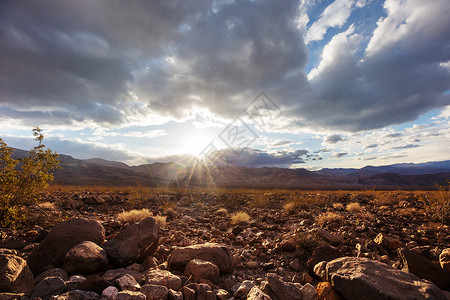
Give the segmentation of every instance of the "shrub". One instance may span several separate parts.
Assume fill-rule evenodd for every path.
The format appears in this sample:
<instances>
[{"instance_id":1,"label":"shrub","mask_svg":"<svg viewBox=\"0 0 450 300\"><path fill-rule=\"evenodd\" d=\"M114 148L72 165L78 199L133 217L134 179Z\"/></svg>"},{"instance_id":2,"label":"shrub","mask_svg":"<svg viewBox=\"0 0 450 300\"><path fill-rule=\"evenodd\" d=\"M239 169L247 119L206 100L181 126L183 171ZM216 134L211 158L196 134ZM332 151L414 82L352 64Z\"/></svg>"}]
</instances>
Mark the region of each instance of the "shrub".
<instances>
[{"instance_id":1,"label":"shrub","mask_svg":"<svg viewBox=\"0 0 450 300\"><path fill-rule=\"evenodd\" d=\"M317 220L318 224L323 226L326 225L340 225L343 219L343 216L339 214L332 212L325 212L327 213L323 213L317 217L316 222Z\"/></svg>"},{"instance_id":2,"label":"shrub","mask_svg":"<svg viewBox=\"0 0 450 300\"><path fill-rule=\"evenodd\" d=\"M236 213L231 216L231 223L234 224L245 223L249 223L250 219L250 216L246 213L241 211Z\"/></svg>"},{"instance_id":3,"label":"shrub","mask_svg":"<svg viewBox=\"0 0 450 300\"><path fill-rule=\"evenodd\" d=\"M426 193L422 199L425 204L425 210L432 220L439 222L446 225L450 225L450 189L446 190L444 187L438 186L438 191L434 192Z\"/></svg>"},{"instance_id":4,"label":"shrub","mask_svg":"<svg viewBox=\"0 0 450 300\"><path fill-rule=\"evenodd\" d=\"M342 203L334 203L333 206L334 209L341 210L345 207L344 206Z\"/></svg>"},{"instance_id":5,"label":"shrub","mask_svg":"<svg viewBox=\"0 0 450 300\"><path fill-rule=\"evenodd\" d=\"M154 216L154 218L156 221L156 222L159 226L160 227L165 227L166 223L167 216L166 218L166 216L162 216L158 215L159 216Z\"/></svg>"},{"instance_id":6,"label":"shrub","mask_svg":"<svg viewBox=\"0 0 450 300\"><path fill-rule=\"evenodd\" d=\"M148 217L154 216L152 215L154 214L147 209L140 209L142 210L137 210L125 211L117 215L117 219L118 219L125 222L129 222L133 223L138 222Z\"/></svg>"},{"instance_id":7,"label":"shrub","mask_svg":"<svg viewBox=\"0 0 450 300\"><path fill-rule=\"evenodd\" d=\"M164 214L166 215L169 220L174 219L177 215L177 213L175 209L171 207L168 208L164 210Z\"/></svg>"},{"instance_id":8,"label":"shrub","mask_svg":"<svg viewBox=\"0 0 450 300\"><path fill-rule=\"evenodd\" d=\"M23 157L16 159L12 158L13 150L0 138L0 226L16 226L18 221L24 218L21 214L22 207L39 202L38 193L48 185L54 179L53 171L59 168L58 154L46 148L42 142L44 137L39 127L34 127L33 132L35 139L39 144L31 150Z\"/></svg>"},{"instance_id":9,"label":"shrub","mask_svg":"<svg viewBox=\"0 0 450 300\"><path fill-rule=\"evenodd\" d=\"M283 208L285 212L289 214L293 214L297 209L297 205L293 202L289 202L285 204L284 204Z\"/></svg>"},{"instance_id":10,"label":"shrub","mask_svg":"<svg viewBox=\"0 0 450 300\"><path fill-rule=\"evenodd\" d=\"M324 241L323 239L318 232L297 232L294 236L294 240L299 248L303 249L310 253L312 253L314 249L326 243Z\"/></svg>"},{"instance_id":11,"label":"shrub","mask_svg":"<svg viewBox=\"0 0 450 300\"><path fill-rule=\"evenodd\" d=\"M346 209L347 211L352 212L356 212L361 210L361 208L360 204L356 202L352 202L352 203L347 204Z\"/></svg>"},{"instance_id":12,"label":"shrub","mask_svg":"<svg viewBox=\"0 0 450 300\"><path fill-rule=\"evenodd\" d=\"M228 210L224 208L221 208L217 210L217 214L223 216L229 215L228 214Z\"/></svg>"}]
</instances>

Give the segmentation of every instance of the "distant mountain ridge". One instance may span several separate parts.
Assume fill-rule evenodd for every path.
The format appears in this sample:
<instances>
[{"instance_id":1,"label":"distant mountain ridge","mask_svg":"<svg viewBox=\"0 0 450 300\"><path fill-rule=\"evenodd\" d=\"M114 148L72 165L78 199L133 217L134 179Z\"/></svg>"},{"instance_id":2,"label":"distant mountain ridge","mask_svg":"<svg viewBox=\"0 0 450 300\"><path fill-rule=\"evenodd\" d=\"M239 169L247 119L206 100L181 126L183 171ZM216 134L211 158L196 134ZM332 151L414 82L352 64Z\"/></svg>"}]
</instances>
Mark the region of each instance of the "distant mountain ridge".
<instances>
[{"instance_id":1,"label":"distant mountain ridge","mask_svg":"<svg viewBox=\"0 0 450 300\"><path fill-rule=\"evenodd\" d=\"M62 169L56 171L54 183L68 185L130 186L140 185L154 187L185 187L260 188L264 189L275 188L322 189L363 189L367 188L390 189L434 189L436 184L447 186L450 179L450 160L415 164L411 163L380 166L367 166L360 169L352 168L323 169L318 171L310 171L302 168L292 169L270 167L252 168L233 166L224 166L217 169L196 165L185 166L177 163L156 163L134 166L130 166L124 163L97 158L82 160L66 155L60 155ZM17 158L26 155L27 151L16 149L13 156Z\"/></svg>"}]
</instances>

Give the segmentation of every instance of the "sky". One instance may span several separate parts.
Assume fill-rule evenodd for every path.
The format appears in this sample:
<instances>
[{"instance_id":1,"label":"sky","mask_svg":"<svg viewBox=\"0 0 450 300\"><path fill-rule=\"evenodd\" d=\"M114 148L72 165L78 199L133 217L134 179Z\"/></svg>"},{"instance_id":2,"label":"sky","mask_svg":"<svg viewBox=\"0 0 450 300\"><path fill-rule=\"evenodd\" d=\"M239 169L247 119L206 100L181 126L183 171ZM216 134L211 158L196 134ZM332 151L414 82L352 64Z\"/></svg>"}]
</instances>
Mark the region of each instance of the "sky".
<instances>
[{"instance_id":1,"label":"sky","mask_svg":"<svg viewBox=\"0 0 450 300\"><path fill-rule=\"evenodd\" d=\"M33 125L43 129L45 144L51 149L80 159L103 158L135 165L144 163L178 161L187 155L209 157L214 153L226 158L228 163L249 167L332 168L358 168L368 166L450 160L450 0L335 0L270 0L208 1L166 0L156 1L72 0L60 1L4 1L0 4L0 137L10 146L27 150L36 145L32 137Z\"/></svg>"}]
</instances>

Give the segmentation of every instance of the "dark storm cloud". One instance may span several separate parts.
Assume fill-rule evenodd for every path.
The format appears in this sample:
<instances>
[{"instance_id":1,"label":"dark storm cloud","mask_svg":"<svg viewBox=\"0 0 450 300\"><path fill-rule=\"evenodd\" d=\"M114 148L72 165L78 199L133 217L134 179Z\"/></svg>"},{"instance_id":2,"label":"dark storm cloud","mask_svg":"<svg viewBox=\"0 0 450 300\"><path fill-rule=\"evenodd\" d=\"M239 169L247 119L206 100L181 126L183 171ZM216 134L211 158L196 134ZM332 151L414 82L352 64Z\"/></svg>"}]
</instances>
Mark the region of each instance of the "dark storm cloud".
<instances>
[{"instance_id":1,"label":"dark storm cloud","mask_svg":"<svg viewBox=\"0 0 450 300\"><path fill-rule=\"evenodd\" d=\"M340 141L344 141L345 139L339 134L334 134L327 136L324 141L324 143L331 144L335 144Z\"/></svg>"},{"instance_id":2,"label":"dark storm cloud","mask_svg":"<svg viewBox=\"0 0 450 300\"><path fill-rule=\"evenodd\" d=\"M238 149L226 148L228 149L218 150L220 155L212 157L220 157L219 163L232 165L236 166L255 167L271 166L274 167L288 167L295 164L304 163L308 160L307 156L309 152L308 150L282 151L270 152L248 148L242 148Z\"/></svg>"},{"instance_id":3,"label":"dark storm cloud","mask_svg":"<svg viewBox=\"0 0 450 300\"><path fill-rule=\"evenodd\" d=\"M386 1L387 17L380 21L373 37L362 37L349 30L334 37L324 49L324 60L308 79L304 71L307 55L301 29L297 28L299 1L217 1L213 4L207 1L104 1L73 0L50 2L5 0L0 7L0 103L4 116L33 121L42 119L49 124L92 121L102 124L125 124L136 116L144 116L151 112L170 117L185 117L193 107L204 107L223 117L237 117L260 91L268 91L283 111L283 118L293 127L325 127L354 131L378 128L415 119L424 112L450 103L450 94L445 94L450 80L449 69L441 64L450 60L450 20L446 14L447 0L436 0L405 5L400 12L390 9L390 1ZM367 49L360 49L364 38L371 39ZM420 17L409 17L418 10Z\"/></svg>"}]
</instances>

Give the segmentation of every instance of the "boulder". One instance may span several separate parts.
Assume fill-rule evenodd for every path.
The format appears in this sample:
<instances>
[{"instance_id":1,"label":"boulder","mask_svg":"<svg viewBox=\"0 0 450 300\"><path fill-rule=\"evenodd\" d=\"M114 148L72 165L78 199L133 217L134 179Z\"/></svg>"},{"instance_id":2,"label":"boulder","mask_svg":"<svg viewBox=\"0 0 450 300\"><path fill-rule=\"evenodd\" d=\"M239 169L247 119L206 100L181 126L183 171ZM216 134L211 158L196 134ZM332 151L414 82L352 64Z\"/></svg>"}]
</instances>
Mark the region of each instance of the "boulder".
<instances>
[{"instance_id":1,"label":"boulder","mask_svg":"<svg viewBox=\"0 0 450 300\"><path fill-rule=\"evenodd\" d=\"M34 278L32 273L28 266L26 261L20 257L13 254L0 254L0 292L19 293L24 293L30 295L34 287Z\"/></svg>"},{"instance_id":2,"label":"boulder","mask_svg":"<svg viewBox=\"0 0 450 300\"><path fill-rule=\"evenodd\" d=\"M33 249L29 257L28 262L31 270L35 275L39 274L49 266L62 266L67 252L76 245L84 241L91 241L97 244L101 244L104 240L105 236L105 231L101 223L95 220L90 220L79 218L75 218L55 225L41 243Z\"/></svg>"},{"instance_id":3,"label":"boulder","mask_svg":"<svg viewBox=\"0 0 450 300\"><path fill-rule=\"evenodd\" d=\"M446 298L440 289L430 282L421 279L413 274L404 272L377 261L366 258L348 257L342 257L329 262L326 267L327 271L327 275L334 289L338 291L346 299L370 299L374 300L381 299L436 299L445 300Z\"/></svg>"},{"instance_id":4,"label":"boulder","mask_svg":"<svg viewBox=\"0 0 450 300\"><path fill-rule=\"evenodd\" d=\"M164 300L168 298L168 295L169 291L167 287L159 285L149 284L145 284L145 285L141 287L140 292L144 294L146 296L146 300L160 300L160 299Z\"/></svg>"},{"instance_id":5,"label":"boulder","mask_svg":"<svg viewBox=\"0 0 450 300\"><path fill-rule=\"evenodd\" d=\"M329 262L330 261L343 256L342 252L338 249L334 247L327 245L322 245L315 249L312 254L310 258L307 262L307 267L308 271L312 274L314 271L314 267L319 263L323 261Z\"/></svg>"},{"instance_id":6,"label":"boulder","mask_svg":"<svg viewBox=\"0 0 450 300\"><path fill-rule=\"evenodd\" d=\"M32 298L39 297L44 300L49 300L52 296L61 294L64 290L66 286L64 281L59 277L47 277L38 283L35 288L33 293Z\"/></svg>"},{"instance_id":7,"label":"boulder","mask_svg":"<svg viewBox=\"0 0 450 300\"><path fill-rule=\"evenodd\" d=\"M271 298L261 290L257 287L256 286L252 288L248 294L247 299L248 300L271 300Z\"/></svg>"},{"instance_id":8,"label":"boulder","mask_svg":"<svg viewBox=\"0 0 450 300\"><path fill-rule=\"evenodd\" d=\"M108 261L106 251L96 244L90 241L83 241L72 248L67 252L64 263L64 269L70 274L90 274L102 271L107 267Z\"/></svg>"},{"instance_id":9,"label":"boulder","mask_svg":"<svg viewBox=\"0 0 450 300\"><path fill-rule=\"evenodd\" d=\"M444 290L450 289L450 273L440 267L427 259L415 253L410 250L405 248L398 251L401 264L402 270L416 275L420 278L429 280L435 284L440 288Z\"/></svg>"},{"instance_id":10,"label":"boulder","mask_svg":"<svg viewBox=\"0 0 450 300\"><path fill-rule=\"evenodd\" d=\"M214 263L219 268L220 272L225 273L231 272L233 268L232 257L228 248L224 245L217 244L213 243L206 243L191 246L183 247L179 247L174 250L168 259L170 269L183 268L194 258Z\"/></svg>"},{"instance_id":11,"label":"boulder","mask_svg":"<svg viewBox=\"0 0 450 300\"><path fill-rule=\"evenodd\" d=\"M296 287L293 283L285 282L282 279L279 275L270 272L267 276L267 280L268 284L266 284L264 290L272 299L287 300L302 300L302 293L299 288Z\"/></svg>"},{"instance_id":12,"label":"boulder","mask_svg":"<svg viewBox=\"0 0 450 300\"><path fill-rule=\"evenodd\" d=\"M112 285L110 282L97 275L89 275L84 281L79 284L79 289L81 290L88 291L92 291L98 294L102 294L103 290L105 290L107 287Z\"/></svg>"},{"instance_id":13,"label":"boulder","mask_svg":"<svg viewBox=\"0 0 450 300\"><path fill-rule=\"evenodd\" d=\"M441 253L439 257L440 264L442 268L448 272L450 272L450 248L445 248Z\"/></svg>"},{"instance_id":14,"label":"boulder","mask_svg":"<svg viewBox=\"0 0 450 300\"><path fill-rule=\"evenodd\" d=\"M86 278L80 275L72 275L66 282L65 280L66 287L66 291L76 290L80 288L80 284L86 280Z\"/></svg>"},{"instance_id":15,"label":"boulder","mask_svg":"<svg viewBox=\"0 0 450 300\"><path fill-rule=\"evenodd\" d=\"M154 254L158 246L159 234L159 227L154 218L148 217L137 224L133 224L120 231L118 235L113 239L104 243L102 247L107 251L108 257L111 263L118 266L127 266L135 262L141 262L146 258Z\"/></svg>"},{"instance_id":16,"label":"boulder","mask_svg":"<svg viewBox=\"0 0 450 300\"><path fill-rule=\"evenodd\" d=\"M178 290L181 288L181 279L179 276L175 275L170 272L166 270L152 269L148 270L144 273L146 279L145 282L147 284L153 284L158 285L165 286L169 289Z\"/></svg>"},{"instance_id":17,"label":"boulder","mask_svg":"<svg viewBox=\"0 0 450 300\"><path fill-rule=\"evenodd\" d=\"M219 268L215 264L210 262L197 259L193 259L187 264L185 268L184 275L188 277L191 276L194 282L198 282L203 279L209 280L213 282L217 281L220 275Z\"/></svg>"}]
</instances>

